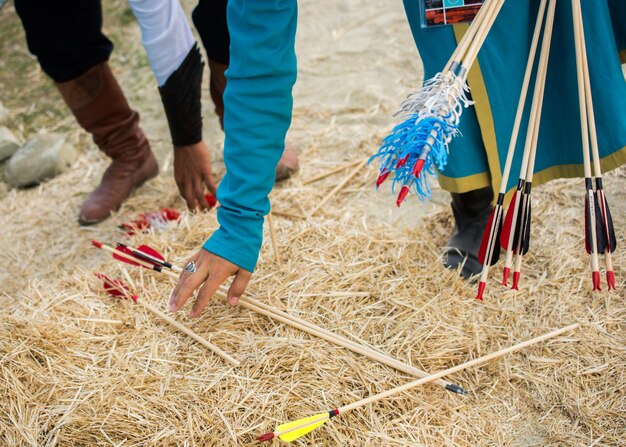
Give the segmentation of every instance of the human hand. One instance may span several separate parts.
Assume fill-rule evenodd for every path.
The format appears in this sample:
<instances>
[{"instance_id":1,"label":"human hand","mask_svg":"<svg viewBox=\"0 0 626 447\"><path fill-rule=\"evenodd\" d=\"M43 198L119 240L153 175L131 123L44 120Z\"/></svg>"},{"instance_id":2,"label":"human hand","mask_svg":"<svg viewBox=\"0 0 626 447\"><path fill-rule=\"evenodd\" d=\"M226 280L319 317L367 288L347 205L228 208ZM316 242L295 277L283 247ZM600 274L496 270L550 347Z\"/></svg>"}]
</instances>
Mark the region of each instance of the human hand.
<instances>
[{"instance_id":1,"label":"human hand","mask_svg":"<svg viewBox=\"0 0 626 447\"><path fill-rule=\"evenodd\" d=\"M202 248L187 261L194 261L197 270L192 273L186 270L183 271L170 297L169 308L171 312L177 312L186 302L195 290L202 285L188 317L194 318L199 316L219 287L227 278L234 275L235 277L227 293L227 303L233 306L238 304L239 299L244 292L251 277L252 273Z\"/></svg>"},{"instance_id":2,"label":"human hand","mask_svg":"<svg viewBox=\"0 0 626 447\"><path fill-rule=\"evenodd\" d=\"M187 204L188 208L192 210L199 209L209 209L210 207L205 198L205 185L214 196L216 193L216 187L213 178L209 151L205 143L203 141L189 146L179 146L174 149L174 176L180 192Z\"/></svg>"}]
</instances>

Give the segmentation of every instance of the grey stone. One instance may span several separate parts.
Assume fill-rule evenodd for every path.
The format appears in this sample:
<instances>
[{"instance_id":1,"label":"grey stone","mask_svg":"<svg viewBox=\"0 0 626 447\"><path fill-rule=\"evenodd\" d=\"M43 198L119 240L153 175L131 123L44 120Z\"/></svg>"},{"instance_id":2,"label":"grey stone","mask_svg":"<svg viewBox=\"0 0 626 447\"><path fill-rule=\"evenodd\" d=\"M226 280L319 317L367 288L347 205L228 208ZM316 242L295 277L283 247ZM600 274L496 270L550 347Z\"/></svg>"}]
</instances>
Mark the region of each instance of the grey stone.
<instances>
[{"instance_id":1,"label":"grey stone","mask_svg":"<svg viewBox=\"0 0 626 447\"><path fill-rule=\"evenodd\" d=\"M37 135L20 148L11 158L6 166L5 179L8 184L15 187L22 187L34 185L51 178L67 170L79 156L78 152L75 147L66 141L66 135L52 133Z\"/></svg>"},{"instance_id":2,"label":"grey stone","mask_svg":"<svg viewBox=\"0 0 626 447\"><path fill-rule=\"evenodd\" d=\"M8 158L14 154L19 148L20 144L18 140L8 128L0 126L0 162Z\"/></svg>"},{"instance_id":3,"label":"grey stone","mask_svg":"<svg viewBox=\"0 0 626 447\"><path fill-rule=\"evenodd\" d=\"M0 125L3 125L7 123L10 119L10 113L8 109L4 107L4 106L0 101Z\"/></svg>"}]
</instances>

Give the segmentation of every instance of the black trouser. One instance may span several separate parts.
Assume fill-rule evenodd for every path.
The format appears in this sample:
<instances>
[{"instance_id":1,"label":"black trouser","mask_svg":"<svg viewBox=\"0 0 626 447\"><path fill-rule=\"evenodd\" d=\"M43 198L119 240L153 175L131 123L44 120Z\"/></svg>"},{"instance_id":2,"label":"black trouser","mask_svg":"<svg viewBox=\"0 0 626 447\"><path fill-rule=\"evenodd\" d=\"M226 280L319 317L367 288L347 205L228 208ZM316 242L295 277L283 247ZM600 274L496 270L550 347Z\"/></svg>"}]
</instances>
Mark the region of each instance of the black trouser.
<instances>
[{"instance_id":1,"label":"black trouser","mask_svg":"<svg viewBox=\"0 0 626 447\"><path fill-rule=\"evenodd\" d=\"M55 81L59 83L75 79L97 64L108 60L114 46L102 32L102 12L100 0L64 0L60 1L40 0L15 0L15 7L24 27L29 51L36 56L43 71Z\"/></svg>"},{"instance_id":2,"label":"black trouser","mask_svg":"<svg viewBox=\"0 0 626 447\"><path fill-rule=\"evenodd\" d=\"M208 57L217 62L225 65L229 65L229 51L230 41L226 15L227 0L199 0L198 4L194 9L192 15L193 22L199 34Z\"/></svg>"},{"instance_id":3,"label":"black trouser","mask_svg":"<svg viewBox=\"0 0 626 447\"><path fill-rule=\"evenodd\" d=\"M25 29L28 48L37 58L44 72L57 82L66 82L79 76L95 65L108 60L114 46L102 32L102 9L100 0L64 0L60 1L38 0L15 0L15 7ZM230 42L226 18L226 10L227 0L200 0L193 12L193 22L200 35L208 57L226 66L229 62L229 48Z\"/></svg>"}]
</instances>

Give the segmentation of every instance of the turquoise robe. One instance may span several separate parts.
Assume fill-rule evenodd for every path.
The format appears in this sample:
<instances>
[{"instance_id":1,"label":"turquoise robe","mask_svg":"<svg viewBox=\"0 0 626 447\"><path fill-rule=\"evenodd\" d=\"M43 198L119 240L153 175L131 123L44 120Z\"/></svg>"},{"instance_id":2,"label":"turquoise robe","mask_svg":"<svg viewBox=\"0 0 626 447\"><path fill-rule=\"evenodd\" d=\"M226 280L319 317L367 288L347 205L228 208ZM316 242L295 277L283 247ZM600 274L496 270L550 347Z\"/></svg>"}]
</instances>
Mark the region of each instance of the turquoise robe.
<instances>
[{"instance_id":1,"label":"turquoise robe","mask_svg":"<svg viewBox=\"0 0 626 447\"><path fill-rule=\"evenodd\" d=\"M274 184L276 167L283 151L286 133L291 121L292 111L292 88L296 79L295 35L297 20L297 0L228 0L227 17L230 36L230 64L226 72L227 86L224 95L224 129L225 133L224 154L226 173L217 191L217 198L222 206L216 211L220 227L202 247L250 272L254 270L262 243L264 216L269 212L270 206L268 196Z\"/></svg>"}]
</instances>

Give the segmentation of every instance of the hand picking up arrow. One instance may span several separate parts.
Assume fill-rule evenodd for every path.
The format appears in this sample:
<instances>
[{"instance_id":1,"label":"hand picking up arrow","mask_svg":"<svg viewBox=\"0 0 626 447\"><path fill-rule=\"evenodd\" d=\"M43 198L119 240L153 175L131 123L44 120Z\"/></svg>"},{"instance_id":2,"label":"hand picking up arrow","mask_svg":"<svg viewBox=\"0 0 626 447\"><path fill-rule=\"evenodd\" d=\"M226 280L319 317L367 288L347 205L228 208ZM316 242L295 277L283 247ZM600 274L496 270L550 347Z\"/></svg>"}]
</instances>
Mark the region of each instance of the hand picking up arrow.
<instances>
[{"instance_id":1,"label":"hand picking up arrow","mask_svg":"<svg viewBox=\"0 0 626 447\"><path fill-rule=\"evenodd\" d=\"M305 320L282 311L259 301L249 296L240 297L239 305L249 310L285 324L342 347L398 370L416 377L427 377L428 373L365 345L360 344L350 339L315 325ZM181 268L165 261L164 257L156 250L145 245L135 248L123 244L113 247L94 240L92 244L96 247L111 252L114 258L131 265L149 269L164 274L178 280L178 276L175 272L182 272ZM438 380L434 383L451 392L462 395L468 394L462 387L444 380ZM226 298L223 289L216 294L222 298Z\"/></svg>"}]
</instances>

